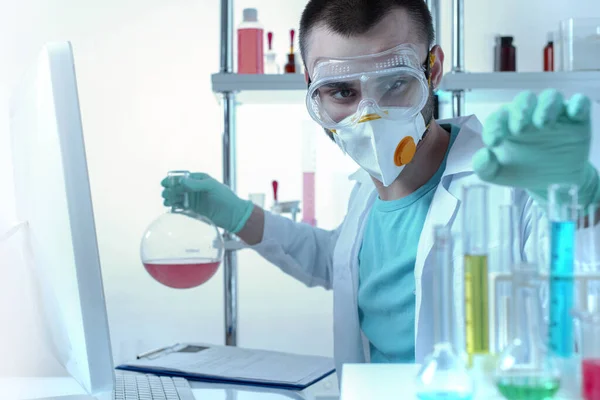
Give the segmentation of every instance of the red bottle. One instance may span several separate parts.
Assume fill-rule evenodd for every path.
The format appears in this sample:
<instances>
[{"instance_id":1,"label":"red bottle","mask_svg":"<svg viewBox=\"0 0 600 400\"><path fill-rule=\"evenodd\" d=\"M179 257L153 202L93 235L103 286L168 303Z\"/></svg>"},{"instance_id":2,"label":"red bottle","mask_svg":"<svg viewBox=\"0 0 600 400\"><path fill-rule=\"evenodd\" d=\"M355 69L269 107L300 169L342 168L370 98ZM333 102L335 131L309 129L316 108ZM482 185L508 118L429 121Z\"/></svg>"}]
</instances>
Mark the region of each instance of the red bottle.
<instances>
[{"instance_id":1,"label":"red bottle","mask_svg":"<svg viewBox=\"0 0 600 400\"><path fill-rule=\"evenodd\" d=\"M544 49L544 71L554 71L554 54L553 35L551 31L548 35L548 41Z\"/></svg>"},{"instance_id":2,"label":"red bottle","mask_svg":"<svg viewBox=\"0 0 600 400\"><path fill-rule=\"evenodd\" d=\"M290 34L290 41L291 39L290 48L290 52L287 56L289 61L285 64L284 68L284 72L287 73L295 73L296 71L296 67L294 49L294 41L295 31L291 29Z\"/></svg>"},{"instance_id":3,"label":"red bottle","mask_svg":"<svg viewBox=\"0 0 600 400\"><path fill-rule=\"evenodd\" d=\"M512 72L516 71L516 49L513 45L513 36L498 36L497 39L495 53L495 66L494 70L500 72Z\"/></svg>"},{"instance_id":4,"label":"red bottle","mask_svg":"<svg viewBox=\"0 0 600 400\"><path fill-rule=\"evenodd\" d=\"M248 8L243 10L243 21L238 28L237 32L238 44L238 74L264 74L264 46L263 42L264 30L262 26L258 21L257 16L257 10L253 8Z\"/></svg>"}]
</instances>

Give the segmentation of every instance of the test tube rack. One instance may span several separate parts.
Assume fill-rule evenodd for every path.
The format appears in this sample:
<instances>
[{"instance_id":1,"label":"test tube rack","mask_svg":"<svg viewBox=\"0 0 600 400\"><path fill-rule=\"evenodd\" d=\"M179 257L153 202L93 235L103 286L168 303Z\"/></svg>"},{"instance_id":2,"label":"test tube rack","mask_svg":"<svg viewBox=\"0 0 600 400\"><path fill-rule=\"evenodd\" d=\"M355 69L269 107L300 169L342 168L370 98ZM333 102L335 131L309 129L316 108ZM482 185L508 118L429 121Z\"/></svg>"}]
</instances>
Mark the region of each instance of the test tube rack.
<instances>
[{"instance_id":1,"label":"test tube rack","mask_svg":"<svg viewBox=\"0 0 600 400\"><path fill-rule=\"evenodd\" d=\"M301 211L300 206L300 201L289 201L281 202L277 201L272 205L271 211L277 214L291 214L291 218L295 223L297 220L297 214Z\"/></svg>"},{"instance_id":2,"label":"test tube rack","mask_svg":"<svg viewBox=\"0 0 600 400\"><path fill-rule=\"evenodd\" d=\"M510 326L497 326L497 321L510 321L510 298L501 299L499 293L499 288L502 283L512 284L513 280L513 274L506 272L489 272L490 291L489 295L490 301L490 315L495 315L497 309L499 314L497 318L490 318L490 341L492 345L491 351L495 353L502 351L502 348L508 344L510 330ZM578 272L574 275L575 291L575 296L574 303L576 309L582 309L594 312L600 311L600 272ZM549 282L550 276L546 270L538 275L541 284ZM547 305L542 305L545 312L547 309Z\"/></svg>"}]
</instances>

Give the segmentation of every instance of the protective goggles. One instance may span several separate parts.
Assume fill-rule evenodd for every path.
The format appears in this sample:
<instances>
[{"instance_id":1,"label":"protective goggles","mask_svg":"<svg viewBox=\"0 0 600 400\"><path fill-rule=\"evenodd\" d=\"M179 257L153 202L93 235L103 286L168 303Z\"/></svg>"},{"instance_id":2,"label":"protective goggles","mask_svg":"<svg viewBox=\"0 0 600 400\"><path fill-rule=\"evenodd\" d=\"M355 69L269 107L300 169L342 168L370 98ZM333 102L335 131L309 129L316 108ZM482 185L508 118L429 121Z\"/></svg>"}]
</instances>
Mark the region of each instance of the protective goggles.
<instances>
[{"instance_id":1,"label":"protective goggles","mask_svg":"<svg viewBox=\"0 0 600 400\"><path fill-rule=\"evenodd\" d=\"M408 119L420 112L427 102L429 91L428 83L429 67L429 57L425 64L421 64L416 47L409 44L403 44L377 54L353 57L332 59L317 59L314 66L311 82L306 99L307 108L312 118L323 127L330 129L341 129L369 119L371 115L376 114L382 118L399 119ZM394 113L385 113L390 108L395 109Z\"/></svg>"}]
</instances>

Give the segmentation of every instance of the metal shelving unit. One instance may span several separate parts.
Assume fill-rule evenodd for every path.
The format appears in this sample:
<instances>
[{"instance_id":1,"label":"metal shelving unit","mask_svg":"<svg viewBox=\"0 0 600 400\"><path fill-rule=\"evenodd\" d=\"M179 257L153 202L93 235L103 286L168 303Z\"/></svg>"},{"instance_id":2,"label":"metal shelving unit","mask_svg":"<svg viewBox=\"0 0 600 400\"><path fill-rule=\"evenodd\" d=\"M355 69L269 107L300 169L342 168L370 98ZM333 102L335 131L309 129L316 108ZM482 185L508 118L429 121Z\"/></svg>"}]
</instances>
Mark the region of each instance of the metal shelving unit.
<instances>
[{"instance_id":1,"label":"metal shelving unit","mask_svg":"<svg viewBox=\"0 0 600 400\"><path fill-rule=\"evenodd\" d=\"M440 86L442 101L452 102L452 112L455 117L464 115L466 93L470 92L470 100L488 102L506 101L522 90L540 91L550 86L563 91L567 95L578 91L584 93L596 101L600 101L600 72L540 72L522 73L516 72L472 73L466 72L464 58L464 0L453 0L452 9L452 49L453 55L451 72L445 75ZM257 75L240 75L233 73L233 0L221 0L221 65L220 72L212 75L212 90L221 96L223 112L223 182L234 191L236 190L236 148L235 109L238 104L303 104L306 91L306 85L303 74ZM237 345L237 316L238 308L237 285L237 263L235 246L229 246L225 252L224 261L225 315L225 341L227 345ZM438 39L440 32L440 0L425 0L431 10ZM225 233L225 240L233 240L231 234Z\"/></svg>"}]
</instances>

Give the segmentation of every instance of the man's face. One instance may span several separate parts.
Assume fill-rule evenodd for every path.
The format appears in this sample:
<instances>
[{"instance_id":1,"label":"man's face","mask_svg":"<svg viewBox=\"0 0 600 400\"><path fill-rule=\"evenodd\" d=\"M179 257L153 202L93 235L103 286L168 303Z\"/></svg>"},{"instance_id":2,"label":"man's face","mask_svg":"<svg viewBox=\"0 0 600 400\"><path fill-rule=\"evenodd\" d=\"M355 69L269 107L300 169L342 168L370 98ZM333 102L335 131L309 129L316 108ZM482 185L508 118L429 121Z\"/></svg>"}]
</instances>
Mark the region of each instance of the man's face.
<instances>
[{"instance_id":1,"label":"man's face","mask_svg":"<svg viewBox=\"0 0 600 400\"><path fill-rule=\"evenodd\" d=\"M392 11L381 21L368 32L359 36L347 37L332 32L325 27L320 25L314 27L307 39L307 51L305 63L309 77L312 76L315 61L320 58L332 58L353 57L378 53L392 48L401 44L412 44L417 46L419 59L423 65L427 62L428 47L419 37L414 23L404 10L398 9ZM422 111L422 115L427 124L433 117L434 108L433 87L439 80L437 75L441 75L441 64L438 59L432 71L431 84L429 90L429 98ZM441 52L441 59L443 62L443 54L437 45L433 50ZM327 134L331 137L331 133L326 129Z\"/></svg>"}]
</instances>

